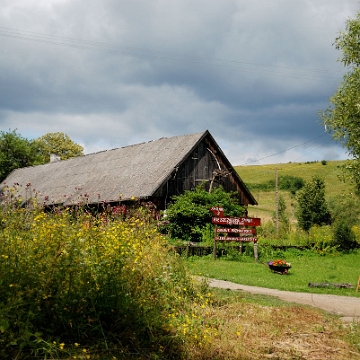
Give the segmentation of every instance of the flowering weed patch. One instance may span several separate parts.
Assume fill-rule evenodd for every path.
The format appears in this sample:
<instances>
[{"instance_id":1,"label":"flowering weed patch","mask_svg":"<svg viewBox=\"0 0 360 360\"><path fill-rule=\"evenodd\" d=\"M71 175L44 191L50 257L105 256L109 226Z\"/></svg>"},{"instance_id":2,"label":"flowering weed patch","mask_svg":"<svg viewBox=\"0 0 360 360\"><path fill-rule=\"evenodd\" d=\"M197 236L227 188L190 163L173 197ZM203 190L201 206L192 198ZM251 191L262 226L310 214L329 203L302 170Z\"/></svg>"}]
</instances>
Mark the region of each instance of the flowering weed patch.
<instances>
[{"instance_id":1,"label":"flowering weed patch","mask_svg":"<svg viewBox=\"0 0 360 360\"><path fill-rule=\"evenodd\" d=\"M171 252L166 242L151 223L141 216L120 221L102 216L97 218L84 212L65 209L49 212L38 210L4 208L0 215L0 358L68 358L72 357L93 358L109 358L113 356L129 358L131 354L146 355L166 353L166 358L178 358L183 343L201 345L206 342L206 335L210 330L204 327L199 311L211 302L211 296L204 295L187 275L180 259Z\"/></svg>"}]
</instances>

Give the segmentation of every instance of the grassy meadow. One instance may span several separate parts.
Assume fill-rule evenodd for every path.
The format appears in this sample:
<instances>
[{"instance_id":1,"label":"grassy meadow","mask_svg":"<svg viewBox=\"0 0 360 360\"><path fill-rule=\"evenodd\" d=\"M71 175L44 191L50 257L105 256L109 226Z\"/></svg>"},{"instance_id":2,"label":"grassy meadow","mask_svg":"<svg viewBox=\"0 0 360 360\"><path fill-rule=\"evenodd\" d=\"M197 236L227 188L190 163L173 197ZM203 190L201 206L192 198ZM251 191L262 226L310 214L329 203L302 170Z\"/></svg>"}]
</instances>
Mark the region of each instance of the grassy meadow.
<instances>
[{"instance_id":1,"label":"grassy meadow","mask_svg":"<svg viewBox=\"0 0 360 360\"><path fill-rule=\"evenodd\" d=\"M360 251L354 251L348 254L336 254L324 256L315 253L311 250L301 251L296 251L292 250L272 252L262 251L260 244L259 247L260 257L259 262L255 263L253 258L249 256L238 257L236 261L226 259L226 257L215 260L210 256L198 258L194 257L187 260L187 265L190 271L195 275L224 280L246 285L257 286L282 290L301 292L324 293L330 294L351 296L360 298L360 292L355 291L358 279L360 275ZM283 259L292 264L288 275L279 275L275 274L265 265L267 262L279 258ZM350 284L354 287L351 289L344 288L340 289L334 287L324 288L308 288L308 282L317 283L344 284Z\"/></svg>"},{"instance_id":2,"label":"grassy meadow","mask_svg":"<svg viewBox=\"0 0 360 360\"><path fill-rule=\"evenodd\" d=\"M273 218L275 211L276 196L275 191L275 185L272 190L266 191L253 190L255 184L262 184L275 179L275 169L278 169L278 177L287 175L295 177L300 177L306 181L310 180L313 176L319 176L324 179L325 183L327 201L332 197L352 194L353 190L352 186L347 182L341 181L342 175L341 166L345 164L345 161L326 161L325 166L320 160L319 162L299 163L294 163L267 165L257 165L235 166L235 169L248 187L257 201L258 205L249 207L249 216L259 217L265 222ZM286 203L288 215L293 225L296 221L294 215L296 202L294 196L288 191L279 190L279 195L282 195Z\"/></svg>"}]
</instances>

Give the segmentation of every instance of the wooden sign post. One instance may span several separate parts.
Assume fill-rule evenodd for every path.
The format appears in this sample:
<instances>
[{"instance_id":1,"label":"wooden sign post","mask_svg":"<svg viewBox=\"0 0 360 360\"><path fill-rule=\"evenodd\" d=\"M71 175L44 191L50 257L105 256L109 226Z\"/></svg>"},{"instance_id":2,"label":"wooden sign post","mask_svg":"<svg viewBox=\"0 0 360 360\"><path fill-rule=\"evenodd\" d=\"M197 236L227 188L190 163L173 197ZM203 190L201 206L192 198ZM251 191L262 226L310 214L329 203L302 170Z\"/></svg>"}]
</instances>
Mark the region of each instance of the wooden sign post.
<instances>
[{"instance_id":1,"label":"wooden sign post","mask_svg":"<svg viewBox=\"0 0 360 360\"><path fill-rule=\"evenodd\" d=\"M258 259L257 243L258 239L256 236L256 231L255 227L260 226L261 222L261 218L234 217L227 217L220 216L212 218L212 224L215 224L215 231L213 253L213 257L216 261L216 241L227 242L238 242L241 244L244 242L254 242L254 257L256 262ZM215 214L212 207L211 211ZM219 227L218 225L222 226L224 227Z\"/></svg>"}]
</instances>

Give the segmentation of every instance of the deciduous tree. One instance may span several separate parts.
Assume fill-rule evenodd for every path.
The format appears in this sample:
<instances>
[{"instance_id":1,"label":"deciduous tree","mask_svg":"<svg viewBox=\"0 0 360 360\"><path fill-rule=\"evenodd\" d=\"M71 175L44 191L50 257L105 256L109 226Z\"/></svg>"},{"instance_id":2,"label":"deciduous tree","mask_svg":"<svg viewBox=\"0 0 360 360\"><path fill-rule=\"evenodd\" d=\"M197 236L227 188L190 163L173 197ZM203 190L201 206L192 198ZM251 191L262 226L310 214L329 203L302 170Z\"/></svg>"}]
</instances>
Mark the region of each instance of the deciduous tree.
<instances>
[{"instance_id":1,"label":"deciduous tree","mask_svg":"<svg viewBox=\"0 0 360 360\"><path fill-rule=\"evenodd\" d=\"M50 154L55 154L60 156L61 160L65 160L74 157L83 155L83 147L75 142L67 135L61 132L54 133L48 133L36 139L35 142L38 147L42 157L42 163L46 163L50 161Z\"/></svg>"},{"instance_id":2,"label":"deciduous tree","mask_svg":"<svg viewBox=\"0 0 360 360\"><path fill-rule=\"evenodd\" d=\"M328 131L332 134L333 138L341 142L348 150L349 154L353 156L353 160L347 162L345 169L350 170L348 174L354 182L358 190L360 190L360 93L360 12L358 12L356 18L347 20L345 31L341 32L335 40L335 48L342 51L341 62L348 70L335 94L330 99L331 104L328 109L320 114L323 123Z\"/></svg>"},{"instance_id":3,"label":"deciduous tree","mask_svg":"<svg viewBox=\"0 0 360 360\"><path fill-rule=\"evenodd\" d=\"M33 141L24 138L14 130L9 132L1 131L0 134L0 181L2 181L15 169L34 165L39 163L40 159L36 146Z\"/></svg>"}]
</instances>

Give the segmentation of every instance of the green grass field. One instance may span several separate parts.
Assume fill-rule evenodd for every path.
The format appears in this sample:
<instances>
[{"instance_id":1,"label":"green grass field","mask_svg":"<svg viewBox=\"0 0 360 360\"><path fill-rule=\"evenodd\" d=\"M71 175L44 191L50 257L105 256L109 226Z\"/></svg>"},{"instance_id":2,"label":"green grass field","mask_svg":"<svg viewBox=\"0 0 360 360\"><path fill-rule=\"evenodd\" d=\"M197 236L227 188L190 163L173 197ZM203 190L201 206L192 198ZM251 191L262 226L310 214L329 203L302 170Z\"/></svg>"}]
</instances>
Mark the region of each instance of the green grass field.
<instances>
[{"instance_id":1,"label":"green grass field","mask_svg":"<svg viewBox=\"0 0 360 360\"><path fill-rule=\"evenodd\" d=\"M354 190L350 183L341 181L342 174L341 166L345 164L345 161L327 161L325 166L321 162L277 164L265 165L235 166L235 169L248 187L257 201L258 205L249 207L249 216L259 217L266 221L271 219L275 211L276 196L275 192L275 188L271 191L263 191L251 190L253 185L265 183L270 180L275 180L275 169L278 168L278 177L289 175L290 176L299 177L306 181L310 180L314 176L318 176L324 179L326 191L326 196L327 200L334 197L352 193ZM293 195L288 191L279 190L279 195L282 195L286 203L288 215L292 223L296 222L294 216L296 201Z\"/></svg>"},{"instance_id":2,"label":"green grass field","mask_svg":"<svg viewBox=\"0 0 360 360\"><path fill-rule=\"evenodd\" d=\"M282 290L301 292L324 293L360 297L360 292L355 291L358 279L360 275L360 251L355 251L348 254L342 254L322 256L316 254L308 250L303 252L297 251L289 251L283 252L281 257L292 265L288 275L281 275L271 272L269 268L261 263L276 259L268 256L263 256L257 264L250 256L244 256L243 260L237 261L230 261L221 259L213 260L211 256L199 258L200 257L188 258L187 265L192 274L202 276L235 282L240 284L272 288ZM308 282L338 284L346 283L354 285L354 289L320 288L308 288Z\"/></svg>"},{"instance_id":3,"label":"green grass field","mask_svg":"<svg viewBox=\"0 0 360 360\"><path fill-rule=\"evenodd\" d=\"M320 249L318 253L314 250L294 250L280 251L265 247L266 244L287 245L306 245L310 243L329 242L332 237L332 229L328 226L311 229L309 234L299 231L296 227L295 211L296 207L296 197L288 191L279 190L279 194L284 197L287 207L286 211L292 223L292 231L284 238L279 239L259 237L259 262L255 263L251 255L241 257L236 261L230 261L222 259L213 261L212 256L200 258L196 257L187 259L188 267L193 274L216 278L246 285L251 285L293 291L337 294L360 297L354 290L330 288L308 288L308 282L323 283L349 283L356 287L360 272L360 250L349 253L343 253L333 250ZM266 191L251 190L259 188L258 184L263 184L275 179L275 169L278 168L278 176L288 176L299 177L306 181L310 180L315 175L325 180L326 200L346 196L355 196L353 187L350 183L341 181L343 173L341 168L345 161L329 161L325 162L295 163L267 165L239 166L235 168L258 202L258 205L249 207L249 216L261 218L263 226L274 217L275 209L275 187ZM272 272L261 263L279 258L291 262L292 267L288 276L281 276Z\"/></svg>"}]
</instances>

